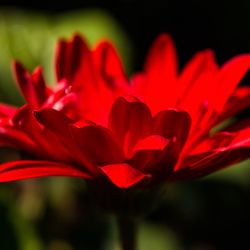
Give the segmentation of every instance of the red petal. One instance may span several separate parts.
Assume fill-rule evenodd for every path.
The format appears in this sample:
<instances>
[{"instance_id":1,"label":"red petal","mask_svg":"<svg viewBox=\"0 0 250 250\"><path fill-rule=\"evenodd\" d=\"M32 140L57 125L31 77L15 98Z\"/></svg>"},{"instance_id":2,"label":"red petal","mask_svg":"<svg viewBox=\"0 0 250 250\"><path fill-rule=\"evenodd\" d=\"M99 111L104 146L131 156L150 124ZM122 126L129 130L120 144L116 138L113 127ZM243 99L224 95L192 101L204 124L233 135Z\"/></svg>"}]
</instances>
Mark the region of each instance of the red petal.
<instances>
[{"instance_id":1,"label":"red petal","mask_svg":"<svg viewBox=\"0 0 250 250\"><path fill-rule=\"evenodd\" d=\"M187 156L181 167L177 168L171 179L176 180L180 180L191 179L201 177L219 170L249 158L250 158L250 128L240 131L234 135L233 141L230 137L231 143L225 147L217 148L216 150L195 154Z\"/></svg>"},{"instance_id":2,"label":"red petal","mask_svg":"<svg viewBox=\"0 0 250 250\"><path fill-rule=\"evenodd\" d=\"M86 154L83 148L78 145L77 140L80 140L83 138L78 138L75 140L71 130L71 124L73 127L73 121L69 119L62 113L58 111L51 109L44 109L39 111L35 112L36 119L44 126L46 130L51 131L55 137L56 141L60 143L64 147L65 147L70 154L72 160L77 162L84 167L86 167L90 173L96 172L94 168L93 170L93 166L90 162L90 159L87 159ZM81 142L85 145L89 143L89 141L84 140Z\"/></svg>"},{"instance_id":3,"label":"red petal","mask_svg":"<svg viewBox=\"0 0 250 250\"><path fill-rule=\"evenodd\" d=\"M0 103L0 118L9 118L14 117L12 116L16 113L17 109L15 106L7 105L9 104Z\"/></svg>"},{"instance_id":4,"label":"red petal","mask_svg":"<svg viewBox=\"0 0 250 250\"><path fill-rule=\"evenodd\" d=\"M216 148L225 147L229 146L230 144L233 140L235 136L235 134L234 133L224 132L220 132L216 134L209 138L205 139L191 151L191 154L197 154L203 152L205 152L216 149Z\"/></svg>"},{"instance_id":5,"label":"red petal","mask_svg":"<svg viewBox=\"0 0 250 250\"><path fill-rule=\"evenodd\" d=\"M216 92L220 94L219 99L217 95L214 95L214 100L215 109L219 111L221 111L227 101L232 94L236 87L244 76L248 71L250 68L250 54L245 54L247 55L242 55L235 57L229 61L225 64L224 64L219 73L217 81Z\"/></svg>"},{"instance_id":6,"label":"red petal","mask_svg":"<svg viewBox=\"0 0 250 250\"><path fill-rule=\"evenodd\" d=\"M31 76L32 77L32 81L34 85L35 90L39 105L42 105L45 101L47 99L49 90L46 86L46 84L43 75L42 69L41 67L37 67L34 71Z\"/></svg>"},{"instance_id":7,"label":"red petal","mask_svg":"<svg viewBox=\"0 0 250 250\"><path fill-rule=\"evenodd\" d=\"M26 71L22 65L18 62L14 61L13 64L13 69L16 80L26 101L30 103L35 106L38 106L38 103L36 99L36 95L35 91L31 78L31 76L28 71Z\"/></svg>"},{"instance_id":8,"label":"red petal","mask_svg":"<svg viewBox=\"0 0 250 250\"><path fill-rule=\"evenodd\" d=\"M45 100L47 96L46 95L46 90L44 80L42 76L42 73L41 68L37 68L31 76L28 71L18 62L14 61L13 64L13 69L16 80L26 101L34 108L38 108Z\"/></svg>"},{"instance_id":9,"label":"red petal","mask_svg":"<svg viewBox=\"0 0 250 250\"><path fill-rule=\"evenodd\" d=\"M57 80L59 81L63 79L67 79L69 81L67 82L72 82L75 76L78 72L83 60L85 60L85 56L84 58L85 53L89 55L89 50L85 42L80 35L76 34L75 34L70 41L60 40L59 41L57 45L56 51L55 64Z\"/></svg>"},{"instance_id":10,"label":"red petal","mask_svg":"<svg viewBox=\"0 0 250 250\"><path fill-rule=\"evenodd\" d=\"M189 180L200 177L205 176L209 174L230 166L246 159L250 157L250 147L249 145L246 147L240 147L230 148L218 151L212 152L208 152L195 155L188 157L181 168L177 169L173 174L170 180L175 181L185 180Z\"/></svg>"},{"instance_id":11,"label":"red petal","mask_svg":"<svg viewBox=\"0 0 250 250\"><path fill-rule=\"evenodd\" d=\"M175 143L171 141L160 136L155 135L146 138L138 143L135 148L134 153L132 157L129 161L130 165L144 172L152 175L152 181L157 182L165 180L172 170L178 158L178 152L176 151L176 147Z\"/></svg>"},{"instance_id":12,"label":"red petal","mask_svg":"<svg viewBox=\"0 0 250 250\"><path fill-rule=\"evenodd\" d=\"M159 112L154 118L153 133L153 134L160 135L164 137L177 142L179 149L181 149L186 141L186 140L188 136L191 124L191 119L188 113L184 111L180 111L173 109L169 109L167 110Z\"/></svg>"},{"instance_id":13,"label":"red petal","mask_svg":"<svg viewBox=\"0 0 250 250\"><path fill-rule=\"evenodd\" d=\"M216 66L215 58L214 55L213 51L209 50L205 50L198 53L190 60L183 70L179 77L178 82L179 87L178 88L178 94L179 96L178 103L182 103L183 100L191 89L194 83L198 82L197 81L203 73L212 67L212 68Z\"/></svg>"},{"instance_id":14,"label":"red petal","mask_svg":"<svg viewBox=\"0 0 250 250\"><path fill-rule=\"evenodd\" d=\"M152 135L148 137L147 137L142 140L138 141L138 142L135 146L133 150L134 152L140 150L161 150L165 148L165 147L169 142L169 140L161 136L157 135Z\"/></svg>"},{"instance_id":15,"label":"red petal","mask_svg":"<svg viewBox=\"0 0 250 250\"><path fill-rule=\"evenodd\" d=\"M170 36L163 34L157 38L152 47L147 58L145 66L145 70L147 77L145 100L149 105L153 112L154 113L160 110L165 109L169 107L174 105L176 101L176 86L175 82L177 74L177 61L176 50L173 42Z\"/></svg>"},{"instance_id":16,"label":"red petal","mask_svg":"<svg viewBox=\"0 0 250 250\"><path fill-rule=\"evenodd\" d=\"M149 135L151 131L152 125L152 120L151 113L148 107L143 103L136 99L132 97L130 99L126 99L123 97L119 97L115 102L112 107L109 117L109 128L112 130L116 137L124 148L126 154L130 153L132 148L137 141Z\"/></svg>"},{"instance_id":17,"label":"red petal","mask_svg":"<svg viewBox=\"0 0 250 250\"><path fill-rule=\"evenodd\" d=\"M45 177L54 176L64 176L82 178L87 178L87 179L91 178L89 175L72 166L66 165L62 163L59 163L47 161L31 161L25 161L16 161L4 163L0 165L0 182L4 182L13 181L31 178Z\"/></svg>"},{"instance_id":18,"label":"red petal","mask_svg":"<svg viewBox=\"0 0 250 250\"><path fill-rule=\"evenodd\" d=\"M142 172L134 168L127 164L113 164L111 165L107 165L103 167L100 168L103 172L110 180L113 184L120 188L124 188L125 189L133 186L137 184L141 184L144 181L149 181L149 180L151 176L143 174Z\"/></svg>"},{"instance_id":19,"label":"red petal","mask_svg":"<svg viewBox=\"0 0 250 250\"><path fill-rule=\"evenodd\" d=\"M250 87L246 86L242 86L242 87L237 88L226 104L223 111L220 116L219 116L215 122L215 124L217 124L222 121L233 116L244 109L250 106Z\"/></svg>"},{"instance_id":20,"label":"red petal","mask_svg":"<svg viewBox=\"0 0 250 250\"><path fill-rule=\"evenodd\" d=\"M96 166L100 166L119 162L123 159L123 155L121 150L119 146L113 136L108 129L100 126L92 125L88 125L80 128L72 125L71 128L71 132L74 140L79 149L86 160L90 169L92 168L96 172Z\"/></svg>"},{"instance_id":21,"label":"red petal","mask_svg":"<svg viewBox=\"0 0 250 250\"><path fill-rule=\"evenodd\" d=\"M37 154L38 154L39 150L36 146L35 144L24 132L12 127L0 127L0 146L2 146L14 148L21 150L23 150L30 153Z\"/></svg>"},{"instance_id":22,"label":"red petal","mask_svg":"<svg viewBox=\"0 0 250 250\"><path fill-rule=\"evenodd\" d=\"M120 59L115 49L112 44L107 41L102 41L104 42L99 43L97 48L94 50L93 55L94 60L95 64L101 75L101 78L106 81L107 87L114 91L121 91L123 88L126 89L128 88L128 81L125 75L124 69Z\"/></svg>"},{"instance_id":23,"label":"red petal","mask_svg":"<svg viewBox=\"0 0 250 250\"><path fill-rule=\"evenodd\" d=\"M13 119L14 124L17 129L22 131L30 137L36 144L39 149L40 153L43 157L49 157L56 160L68 162L71 158L71 153L67 151L65 147L57 137L47 129L40 124L35 118L32 112L27 105L22 106L16 114ZM47 139L50 138L50 140Z\"/></svg>"}]
</instances>

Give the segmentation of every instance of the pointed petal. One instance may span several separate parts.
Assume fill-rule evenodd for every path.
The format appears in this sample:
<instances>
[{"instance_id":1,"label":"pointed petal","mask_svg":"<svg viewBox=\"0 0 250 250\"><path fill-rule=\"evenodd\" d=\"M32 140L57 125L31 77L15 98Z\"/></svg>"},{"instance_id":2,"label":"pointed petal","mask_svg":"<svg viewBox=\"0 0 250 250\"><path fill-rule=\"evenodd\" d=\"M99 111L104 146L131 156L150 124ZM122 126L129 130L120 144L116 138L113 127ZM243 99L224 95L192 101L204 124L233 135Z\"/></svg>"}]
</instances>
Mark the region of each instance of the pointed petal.
<instances>
[{"instance_id":1,"label":"pointed petal","mask_svg":"<svg viewBox=\"0 0 250 250\"><path fill-rule=\"evenodd\" d=\"M115 136L123 147L126 154L130 153L132 148L138 140L143 138L149 135L151 131L152 125L152 120L151 113L148 107L137 99L132 97L130 99L122 97L118 97L112 107L109 117L109 127L113 132Z\"/></svg>"},{"instance_id":2,"label":"pointed petal","mask_svg":"<svg viewBox=\"0 0 250 250\"><path fill-rule=\"evenodd\" d=\"M55 60L55 65L57 80L59 81L63 79L67 79L69 81L67 82L72 82L75 76L78 72L81 66L82 62L82 60L85 60L84 55L86 54L84 53L89 54L89 50L85 42L80 35L76 34L72 37L72 39L68 41L62 40L64 39L59 40L58 44L57 44Z\"/></svg>"},{"instance_id":3,"label":"pointed petal","mask_svg":"<svg viewBox=\"0 0 250 250\"><path fill-rule=\"evenodd\" d=\"M179 77L178 82L178 103L180 104L191 89L192 87L197 81L203 73L203 72L208 70L210 68L216 66L215 57L213 51L212 51L208 49L197 53L185 66Z\"/></svg>"},{"instance_id":4,"label":"pointed petal","mask_svg":"<svg viewBox=\"0 0 250 250\"><path fill-rule=\"evenodd\" d=\"M61 163L46 161L41 161L26 160L22 161L16 161L0 164L0 182L4 182L13 181L31 178L47 177L52 176L64 176L81 178L88 179L92 177L89 175L72 166Z\"/></svg>"},{"instance_id":5,"label":"pointed petal","mask_svg":"<svg viewBox=\"0 0 250 250\"><path fill-rule=\"evenodd\" d=\"M97 68L101 76L108 88L114 91L121 91L121 89L125 89L124 90L128 88L128 81L125 75L125 71L124 71L122 63L115 49L111 43L107 41L102 41L104 42L99 43L96 49L94 50L93 55L94 61Z\"/></svg>"},{"instance_id":6,"label":"pointed petal","mask_svg":"<svg viewBox=\"0 0 250 250\"><path fill-rule=\"evenodd\" d=\"M38 106L38 103L36 99L36 95L34 87L31 79L31 75L29 73L19 62L15 61L13 63L13 69L16 80L16 81L18 84L24 97L28 103L30 103L35 106Z\"/></svg>"},{"instance_id":7,"label":"pointed petal","mask_svg":"<svg viewBox=\"0 0 250 250\"><path fill-rule=\"evenodd\" d=\"M129 188L137 184L141 184L145 181L149 181L151 176L149 175L144 174L140 171L134 168L127 164L113 164L111 165L107 165L103 167L100 168L104 174L108 177L113 184L120 188L125 188L123 189Z\"/></svg>"},{"instance_id":8,"label":"pointed petal","mask_svg":"<svg viewBox=\"0 0 250 250\"><path fill-rule=\"evenodd\" d=\"M16 80L24 97L29 105L30 105L34 108L37 108L42 105L45 100L47 96L47 91L43 77L41 68L39 66L31 75L19 62L15 61L13 63L13 69Z\"/></svg>"},{"instance_id":9,"label":"pointed petal","mask_svg":"<svg viewBox=\"0 0 250 250\"><path fill-rule=\"evenodd\" d=\"M215 109L219 111L221 111L223 108L225 104L234 91L236 87L247 72L249 71L250 67L250 54L246 54L244 55L240 55L233 58L231 60L224 64L220 71L218 75L217 84L217 93L220 93L220 99L216 96L214 96L214 100Z\"/></svg>"},{"instance_id":10,"label":"pointed petal","mask_svg":"<svg viewBox=\"0 0 250 250\"><path fill-rule=\"evenodd\" d=\"M46 85L45 80L43 76L43 72L41 67L37 67L33 72L31 76L33 84L34 84L34 88L36 93L36 96L38 100L39 106L40 106L44 103L47 98L50 91L50 89L46 87Z\"/></svg>"},{"instance_id":11,"label":"pointed petal","mask_svg":"<svg viewBox=\"0 0 250 250\"><path fill-rule=\"evenodd\" d=\"M176 86L175 82L177 74L177 59L176 50L173 42L170 36L165 34L161 34L156 40L152 46L146 61L145 68L145 72L147 76L147 82L145 88L146 88L145 99L146 103L148 103L154 113L160 110L165 109L169 107L174 105L176 101Z\"/></svg>"}]
</instances>

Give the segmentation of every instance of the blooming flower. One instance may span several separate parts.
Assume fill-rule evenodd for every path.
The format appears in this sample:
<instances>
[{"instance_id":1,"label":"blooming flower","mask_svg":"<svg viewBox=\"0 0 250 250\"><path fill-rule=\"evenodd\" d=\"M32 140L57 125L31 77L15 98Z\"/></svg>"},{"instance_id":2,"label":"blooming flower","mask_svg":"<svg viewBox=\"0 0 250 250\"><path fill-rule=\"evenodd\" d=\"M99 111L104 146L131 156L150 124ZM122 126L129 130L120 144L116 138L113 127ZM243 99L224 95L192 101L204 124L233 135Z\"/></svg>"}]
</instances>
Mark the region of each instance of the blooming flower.
<instances>
[{"instance_id":1,"label":"blooming flower","mask_svg":"<svg viewBox=\"0 0 250 250\"><path fill-rule=\"evenodd\" d=\"M83 39L77 34L70 41L60 40L57 45L55 67L57 84L53 89L46 85L39 67L32 74L28 73L19 62L15 62L13 66L17 82L27 103L19 108L4 104L0 104L0 145L24 151L33 157L29 159L8 162L0 164L0 181L10 181L28 178L51 176L65 176L78 177L90 180L106 182L123 189L133 187L145 188L170 181L187 180L203 176L244 160L250 156L250 128L248 119L234 123L217 132L211 130L216 126L250 105L250 86L239 86L240 81L248 71L250 66L250 54L244 54L235 57L221 66L217 65L212 51L206 50L197 53L187 64L180 73L177 68L177 57L172 39L167 35L163 34L156 39L149 53L143 70L128 80L116 51L108 41L100 42L94 50L90 50Z\"/></svg>"}]
</instances>

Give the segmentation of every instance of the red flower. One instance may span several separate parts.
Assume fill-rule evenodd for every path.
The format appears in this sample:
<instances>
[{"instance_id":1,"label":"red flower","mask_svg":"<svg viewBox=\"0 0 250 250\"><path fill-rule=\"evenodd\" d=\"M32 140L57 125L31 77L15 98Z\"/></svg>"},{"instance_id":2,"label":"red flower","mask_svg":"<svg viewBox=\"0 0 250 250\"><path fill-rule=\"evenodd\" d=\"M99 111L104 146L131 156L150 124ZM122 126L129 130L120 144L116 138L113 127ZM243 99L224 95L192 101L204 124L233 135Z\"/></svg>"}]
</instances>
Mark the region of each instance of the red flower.
<instances>
[{"instance_id":1,"label":"red flower","mask_svg":"<svg viewBox=\"0 0 250 250\"><path fill-rule=\"evenodd\" d=\"M78 177L98 181L110 182L120 188L145 187L169 181L185 180L203 176L250 157L250 132L249 119L231 125L218 132L210 131L218 124L250 105L250 87L237 85L250 68L250 55L241 55L232 59L220 67L216 64L213 53L209 50L201 51L194 56L179 74L177 67L177 58L174 45L169 35L161 35L152 46L143 70L128 80L116 51L108 41L101 42L94 50L90 50L80 36L76 35L69 41L59 40L56 55L56 74L58 83L54 89L45 86L40 67L31 75L18 63L14 63L14 70L17 81L27 103L20 108L0 104L0 145L26 151L38 160L22 160L4 163L0 167L0 181L8 181L34 177L53 176L65 176Z\"/></svg>"}]
</instances>

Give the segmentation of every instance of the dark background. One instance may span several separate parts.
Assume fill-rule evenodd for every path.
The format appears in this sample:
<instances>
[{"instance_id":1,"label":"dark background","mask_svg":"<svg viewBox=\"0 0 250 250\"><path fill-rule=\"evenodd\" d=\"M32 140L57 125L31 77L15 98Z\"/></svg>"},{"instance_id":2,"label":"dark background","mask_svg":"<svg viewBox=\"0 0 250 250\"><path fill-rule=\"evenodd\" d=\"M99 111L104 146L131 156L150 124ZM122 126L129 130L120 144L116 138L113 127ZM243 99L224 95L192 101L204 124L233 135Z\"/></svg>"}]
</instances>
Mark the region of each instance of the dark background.
<instances>
[{"instance_id":1,"label":"dark background","mask_svg":"<svg viewBox=\"0 0 250 250\"><path fill-rule=\"evenodd\" d=\"M120 23L131 39L136 49L136 66L139 67L142 63L145 53L153 40L160 32L169 32L174 38L181 58L179 59L182 65L195 51L209 47L214 49L217 54L218 61L222 62L236 54L250 51L250 2L246 0L230 0L226 1L206 0L203 1L199 0L167 0L135 1L131 0L103 1L81 1L77 0L63 1L19 1L7 0L1 1L0 5L5 6L19 7L32 10L38 10L49 14L60 13L70 10L89 8L100 8L107 11Z\"/></svg>"}]
</instances>

